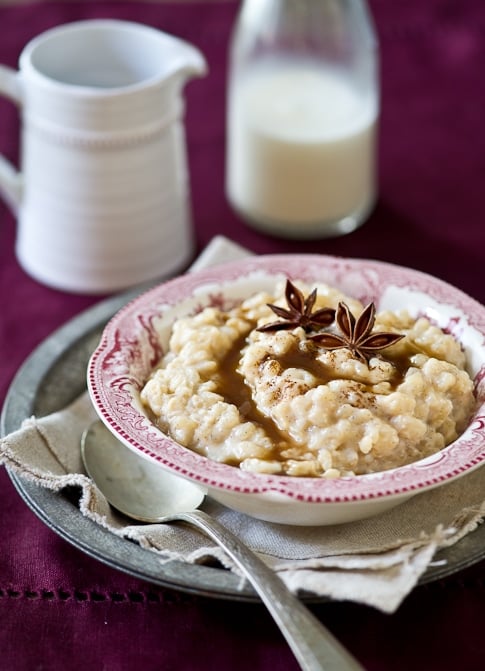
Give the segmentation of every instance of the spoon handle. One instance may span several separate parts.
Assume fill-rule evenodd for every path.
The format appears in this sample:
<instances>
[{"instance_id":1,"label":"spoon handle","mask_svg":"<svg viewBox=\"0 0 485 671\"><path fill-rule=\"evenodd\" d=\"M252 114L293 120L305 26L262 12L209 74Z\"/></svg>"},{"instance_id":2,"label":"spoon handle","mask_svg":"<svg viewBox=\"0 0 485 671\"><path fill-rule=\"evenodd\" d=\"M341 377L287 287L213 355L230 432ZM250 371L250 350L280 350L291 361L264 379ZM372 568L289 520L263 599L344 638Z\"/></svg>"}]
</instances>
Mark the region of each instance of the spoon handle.
<instances>
[{"instance_id":1,"label":"spoon handle","mask_svg":"<svg viewBox=\"0 0 485 671\"><path fill-rule=\"evenodd\" d=\"M202 530L228 554L248 579L273 617L293 652L303 671L363 671L363 668L306 607L288 589L275 572L271 569L234 535L218 522L200 510L177 514L163 520L184 521L192 524Z\"/></svg>"}]
</instances>

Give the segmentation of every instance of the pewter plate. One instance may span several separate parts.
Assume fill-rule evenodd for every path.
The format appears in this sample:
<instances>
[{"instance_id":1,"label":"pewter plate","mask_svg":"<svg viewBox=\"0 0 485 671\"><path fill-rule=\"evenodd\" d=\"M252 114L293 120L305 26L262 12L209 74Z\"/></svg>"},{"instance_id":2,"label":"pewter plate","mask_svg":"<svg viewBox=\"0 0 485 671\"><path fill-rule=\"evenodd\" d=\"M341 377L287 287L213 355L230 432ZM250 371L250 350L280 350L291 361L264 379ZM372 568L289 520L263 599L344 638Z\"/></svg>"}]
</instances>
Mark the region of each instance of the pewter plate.
<instances>
[{"instance_id":1,"label":"pewter plate","mask_svg":"<svg viewBox=\"0 0 485 671\"><path fill-rule=\"evenodd\" d=\"M50 529L88 555L114 568L157 585L210 597L242 601L259 601L258 597L250 585L241 586L239 578L223 568L187 564L176 561L162 565L155 554L127 540L118 537L82 516L72 498L62 493L55 493L26 481L9 470L9 475L18 492L25 502ZM5 435L17 429L25 418L34 414L42 416L61 409L80 394L86 387L86 369L89 358L99 340L105 324L116 311L136 295L140 291L127 293L102 302L74 318L44 341L25 362L15 377L7 395L1 417L1 436ZM433 563L420 580L421 584L443 578L472 565L485 557L485 524L454 545L438 552ZM310 602L323 601L327 599L309 594L301 595L303 600Z\"/></svg>"}]
</instances>

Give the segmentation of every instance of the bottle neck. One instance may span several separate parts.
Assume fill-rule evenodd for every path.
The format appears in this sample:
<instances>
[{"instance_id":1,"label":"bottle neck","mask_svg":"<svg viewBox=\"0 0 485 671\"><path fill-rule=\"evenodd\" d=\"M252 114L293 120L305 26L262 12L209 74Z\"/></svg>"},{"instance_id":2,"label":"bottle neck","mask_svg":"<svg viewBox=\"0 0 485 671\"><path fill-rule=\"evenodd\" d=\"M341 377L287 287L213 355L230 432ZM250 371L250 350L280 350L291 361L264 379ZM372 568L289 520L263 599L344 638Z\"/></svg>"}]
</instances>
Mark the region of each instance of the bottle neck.
<instances>
[{"instance_id":1,"label":"bottle neck","mask_svg":"<svg viewBox=\"0 0 485 671\"><path fill-rule=\"evenodd\" d=\"M343 68L348 72L353 71L358 79L369 81L376 76L378 55L377 41L371 17L365 0L244 0L232 43L232 64L237 68L253 61L271 58L310 60L332 67Z\"/></svg>"}]
</instances>

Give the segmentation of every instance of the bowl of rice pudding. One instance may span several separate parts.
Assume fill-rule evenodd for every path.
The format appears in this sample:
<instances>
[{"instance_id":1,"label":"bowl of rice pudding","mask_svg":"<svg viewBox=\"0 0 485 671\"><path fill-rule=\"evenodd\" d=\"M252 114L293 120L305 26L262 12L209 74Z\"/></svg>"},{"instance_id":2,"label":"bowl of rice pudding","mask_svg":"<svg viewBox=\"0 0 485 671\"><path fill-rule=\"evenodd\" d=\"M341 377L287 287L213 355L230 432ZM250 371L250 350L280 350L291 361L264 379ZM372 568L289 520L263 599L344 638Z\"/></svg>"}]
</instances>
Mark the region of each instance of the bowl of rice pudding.
<instances>
[{"instance_id":1,"label":"bowl of rice pudding","mask_svg":"<svg viewBox=\"0 0 485 671\"><path fill-rule=\"evenodd\" d=\"M272 522L301 525L322 525L349 522L378 514L419 493L444 484L482 465L485 460L485 308L463 292L432 276L382 262L314 255L272 255L249 258L179 277L151 289L120 310L107 325L88 366L88 389L98 414L112 432L128 447L173 473L203 485L211 497L237 511Z\"/></svg>"}]
</instances>

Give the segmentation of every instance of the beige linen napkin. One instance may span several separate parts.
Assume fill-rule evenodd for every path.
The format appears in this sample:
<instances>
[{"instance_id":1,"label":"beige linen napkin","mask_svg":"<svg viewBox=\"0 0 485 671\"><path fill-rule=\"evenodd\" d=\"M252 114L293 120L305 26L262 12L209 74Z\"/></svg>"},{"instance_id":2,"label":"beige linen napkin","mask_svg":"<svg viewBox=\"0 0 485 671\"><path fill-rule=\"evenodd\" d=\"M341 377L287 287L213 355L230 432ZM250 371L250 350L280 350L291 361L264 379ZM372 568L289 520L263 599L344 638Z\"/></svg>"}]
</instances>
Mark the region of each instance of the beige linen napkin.
<instances>
[{"instance_id":1,"label":"beige linen napkin","mask_svg":"<svg viewBox=\"0 0 485 671\"><path fill-rule=\"evenodd\" d=\"M292 591L306 590L320 596L365 603L386 612L394 612L429 566L437 549L452 544L477 527L485 515L485 467L442 487L416 496L387 513L355 523L323 527L293 527L261 522L230 510L208 498L202 506L262 557L264 561L276 570ZM54 491L73 485L81 488L80 509L83 514L120 536L132 539L144 547L158 552L162 562L177 560L196 563L213 556L229 569L237 571L223 552L198 531L175 525L134 525L111 509L104 497L85 474L80 457L79 443L82 431L97 417L86 393L68 407L47 417L26 419L19 430L2 439L0 446L0 461L22 476ZM194 269L241 257L249 252L221 237L216 237L194 265Z\"/></svg>"}]
</instances>

